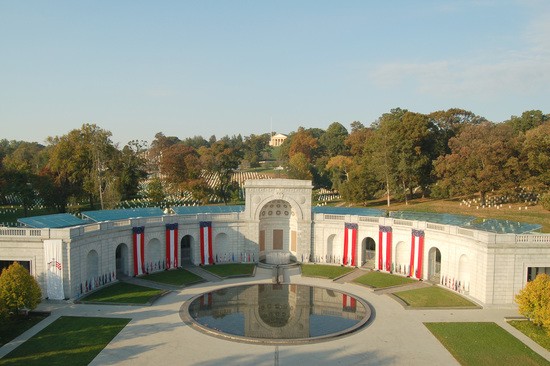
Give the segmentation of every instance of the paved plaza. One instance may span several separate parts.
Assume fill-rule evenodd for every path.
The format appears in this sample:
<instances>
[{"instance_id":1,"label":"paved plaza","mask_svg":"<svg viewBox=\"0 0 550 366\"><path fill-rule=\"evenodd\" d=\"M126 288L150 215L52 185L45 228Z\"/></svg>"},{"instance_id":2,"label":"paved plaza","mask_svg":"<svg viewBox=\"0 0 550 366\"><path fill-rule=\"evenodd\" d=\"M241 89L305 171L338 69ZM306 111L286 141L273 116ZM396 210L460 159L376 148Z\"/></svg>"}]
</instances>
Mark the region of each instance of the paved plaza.
<instances>
[{"instance_id":1,"label":"paved plaza","mask_svg":"<svg viewBox=\"0 0 550 366\"><path fill-rule=\"evenodd\" d=\"M360 297L369 302L374 310L371 320L368 325L356 333L329 341L298 345L257 345L235 342L206 335L183 323L178 312L184 302L198 294L231 285L251 283L271 283L271 271L258 268L255 277L230 279L219 282L209 282L173 291L157 300L152 306L132 306L98 305L63 303L42 303L38 309L51 311L51 316L35 327L0 349L1 357L62 315L132 318L132 320L94 360L92 365L161 365L171 364L194 365L322 365L454 365L458 364L451 355L424 326L422 322L480 321L497 323L544 357L550 360L550 353L506 323L505 318L518 316L516 309L426 310L407 310L391 297L351 283L336 283L330 280L303 277L298 274L288 276L291 283L311 285L337 289Z\"/></svg>"}]
</instances>

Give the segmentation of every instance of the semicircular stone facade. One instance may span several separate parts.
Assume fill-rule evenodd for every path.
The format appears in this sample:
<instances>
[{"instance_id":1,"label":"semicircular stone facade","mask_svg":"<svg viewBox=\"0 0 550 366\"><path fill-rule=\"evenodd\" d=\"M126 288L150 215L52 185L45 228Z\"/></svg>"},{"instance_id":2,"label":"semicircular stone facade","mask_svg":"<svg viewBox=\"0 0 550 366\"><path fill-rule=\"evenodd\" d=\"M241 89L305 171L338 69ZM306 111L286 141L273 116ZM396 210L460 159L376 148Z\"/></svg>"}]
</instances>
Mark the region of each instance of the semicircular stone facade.
<instances>
[{"instance_id":1,"label":"semicircular stone facade","mask_svg":"<svg viewBox=\"0 0 550 366\"><path fill-rule=\"evenodd\" d=\"M550 272L550 234L499 234L438 223L390 218L351 210L312 208L312 181L273 179L268 180L250 180L245 183L246 205L233 211L215 212L206 207L192 213L100 222L60 229L0 228L0 261L6 263L17 260L25 264L41 284L44 296L53 299L79 298L88 292L117 280L121 276L134 276L171 269L185 265L210 265L215 263L258 262L270 253L282 253L302 263L318 263L371 268L432 282L460 293L485 306L513 306L515 294L539 272Z\"/></svg>"}]
</instances>

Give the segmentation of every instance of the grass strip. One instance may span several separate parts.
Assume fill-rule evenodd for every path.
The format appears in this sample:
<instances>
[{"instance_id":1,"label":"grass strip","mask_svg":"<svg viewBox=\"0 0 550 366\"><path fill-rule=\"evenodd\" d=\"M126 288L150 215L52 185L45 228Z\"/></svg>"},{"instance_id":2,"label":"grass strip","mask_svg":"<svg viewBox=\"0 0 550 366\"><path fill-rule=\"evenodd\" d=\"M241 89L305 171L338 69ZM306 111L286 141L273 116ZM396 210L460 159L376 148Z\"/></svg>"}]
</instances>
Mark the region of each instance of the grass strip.
<instances>
[{"instance_id":1,"label":"grass strip","mask_svg":"<svg viewBox=\"0 0 550 366\"><path fill-rule=\"evenodd\" d=\"M160 290L142 286L121 282L119 282L99 290L81 299L82 301L91 302L98 302L132 304L145 304L151 301L155 297L163 293L163 290Z\"/></svg>"},{"instance_id":2,"label":"grass strip","mask_svg":"<svg viewBox=\"0 0 550 366\"><path fill-rule=\"evenodd\" d=\"M206 266L200 267L203 269L221 277L225 277L243 275L252 275L254 271L255 264L247 263L231 263L229 264L218 264L210 266Z\"/></svg>"},{"instance_id":3,"label":"grass strip","mask_svg":"<svg viewBox=\"0 0 550 366\"><path fill-rule=\"evenodd\" d=\"M502 328L496 324L491 322L454 322L449 323L423 323L430 331L447 349L461 365L509 366L545 365L549 365L550 363Z\"/></svg>"},{"instance_id":4,"label":"grass strip","mask_svg":"<svg viewBox=\"0 0 550 366\"><path fill-rule=\"evenodd\" d=\"M393 294L401 299L411 307L474 307L476 305L463 297L451 291L435 286L431 286L422 288L397 292Z\"/></svg>"},{"instance_id":5,"label":"grass strip","mask_svg":"<svg viewBox=\"0 0 550 366\"><path fill-rule=\"evenodd\" d=\"M33 314L31 313L27 316L11 317L0 322L0 347L7 343L11 342L14 339L47 317L47 315L37 314Z\"/></svg>"},{"instance_id":6,"label":"grass strip","mask_svg":"<svg viewBox=\"0 0 550 366\"><path fill-rule=\"evenodd\" d=\"M376 288L383 288L417 282L416 280L409 278L381 272L372 271L366 274L355 279L353 282Z\"/></svg>"},{"instance_id":7,"label":"grass strip","mask_svg":"<svg viewBox=\"0 0 550 366\"><path fill-rule=\"evenodd\" d=\"M186 285L202 281L202 278L184 269L178 269L172 270L159 272L151 274L141 278L151 281L161 283L178 286Z\"/></svg>"},{"instance_id":8,"label":"grass strip","mask_svg":"<svg viewBox=\"0 0 550 366\"><path fill-rule=\"evenodd\" d=\"M525 320L515 320L513 321L509 321L508 323L523 333L541 346L550 351L550 336L544 328L534 325L531 321Z\"/></svg>"},{"instance_id":9,"label":"grass strip","mask_svg":"<svg viewBox=\"0 0 550 366\"><path fill-rule=\"evenodd\" d=\"M348 273L354 270L355 268L339 266L328 265L314 264L309 264L307 265L301 265L301 271L303 276L316 277L321 277L325 278L332 279L339 277Z\"/></svg>"},{"instance_id":10,"label":"grass strip","mask_svg":"<svg viewBox=\"0 0 550 366\"><path fill-rule=\"evenodd\" d=\"M0 360L0 365L21 365L32 366L36 365L61 366L70 365L74 366L81 365L88 365L132 319L89 317L69 317L65 316L58 319Z\"/></svg>"}]
</instances>

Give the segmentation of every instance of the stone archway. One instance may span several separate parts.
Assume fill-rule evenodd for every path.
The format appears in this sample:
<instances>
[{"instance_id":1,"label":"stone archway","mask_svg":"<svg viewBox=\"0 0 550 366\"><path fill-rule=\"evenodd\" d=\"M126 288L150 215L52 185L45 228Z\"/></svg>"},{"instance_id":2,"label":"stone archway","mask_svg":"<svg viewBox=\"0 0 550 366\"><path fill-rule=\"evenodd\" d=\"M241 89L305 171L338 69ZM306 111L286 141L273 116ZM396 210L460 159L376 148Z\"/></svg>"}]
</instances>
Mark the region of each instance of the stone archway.
<instances>
[{"instance_id":1,"label":"stone archway","mask_svg":"<svg viewBox=\"0 0 550 366\"><path fill-rule=\"evenodd\" d=\"M116 270L117 277L121 275L128 275L128 246L124 243L120 243L117 247L115 252Z\"/></svg>"},{"instance_id":2,"label":"stone archway","mask_svg":"<svg viewBox=\"0 0 550 366\"><path fill-rule=\"evenodd\" d=\"M193 237L190 235L186 235L182 237L180 244L180 261L181 265L187 264L191 264L193 263L192 259L193 249L192 250L193 244Z\"/></svg>"},{"instance_id":3,"label":"stone archway","mask_svg":"<svg viewBox=\"0 0 550 366\"><path fill-rule=\"evenodd\" d=\"M436 247L432 247L429 251L428 256L428 280L436 283L440 283L441 271L441 254L440 250Z\"/></svg>"},{"instance_id":4,"label":"stone archway","mask_svg":"<svg viewBox=\"0 0 550 366\"><path fill-rule=\"evenodd\" d=\"M263 257L267 257L270 251L278 255L289 256L293 258L309 258L312 252L311 231L311 202L313 185L307 180L283 179L249 179L244 183L246 202L243 217L253 222L258 222L258 228L255 235L251 239L259 244L258 248ZM278 211L280 211L280 218L284 218L288 212L288 222L274 223ZM281 204L278 210L276 204ZM272 214L268 215L271 208ZM283 206L287 205L286 211ZM272 203L275 207L270 207ZM273 230L283 230L275 232ZM275 226L283 226L281 228Z\"/></svg>"},{"instance_id":5,"label":"stone archway","mask_svg":"<svg viewBox=\"0 0 550 366\"><path fill-rule=\"evenodd\" d=\"M266 203L262 208L260 212L259 234L260 240L260 251L267 253L275 251L287 253L290 252L296 252L296 226L296 215L290 203L283 200L273 200Z\"/></svg>"},{"instance_id":6,"label":"stone archway","mask_svg":"<svg viewBox=\"0 0 550 366\"><path fill-rule=\"evenodd\" d=\"M367 237L362 240L361 249L362 247L362 266L369 268L375 268L376 260L376 243L373 238Z\"/></svg>"}]
</instances>

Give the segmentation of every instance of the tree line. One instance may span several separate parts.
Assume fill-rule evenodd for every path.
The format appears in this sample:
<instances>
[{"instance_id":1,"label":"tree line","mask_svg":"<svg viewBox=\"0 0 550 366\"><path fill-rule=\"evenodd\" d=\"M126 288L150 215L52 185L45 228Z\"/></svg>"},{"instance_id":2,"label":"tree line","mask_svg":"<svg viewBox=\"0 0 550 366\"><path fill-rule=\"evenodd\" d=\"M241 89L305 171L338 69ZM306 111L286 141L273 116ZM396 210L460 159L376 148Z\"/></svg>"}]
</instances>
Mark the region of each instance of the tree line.
<instances>
[{"instance_id":1,"label":"tree line","mask_svg":"<svg viewBox=\"0 0 550 366\"><path fill-rule=\"evenodd\" d=\"M479 194L483 204L488 192L510 190L521 185L528 185L546 193L550 185L550 116L538 110L526 111L501 123L494 123L467 110L452 109L424 114L396 108L382 115L368 127L357 121L351 123L350 131L340 123L334 122L326 129L301 127L291 133L279 148L269 147L270 134L216 138L166 136L159 131L151 143L134 140L121 147L111 141L112 133L93 124L86 124L61 136L49 137L44 145L32 142L0 140L0 199L15 198L26 210L38 200L45 206L64 213L69 203L84 202L91 208L112 208L120 201L135 198L140 193L155 202L161 202L166 195L182 195L191 192L195 199L206 204L213 194L226 203L238 199L239 187L231 179L231 174L240 167L259 167L265 160L285 167L284 174L290 178L311 179L315 187L337 189L345 201L359 203L378 198L406 201L417 195L442 198ZM216 185L209 184L205 178L205 171L217 177Z\"/></svg>"}]
</instances>

